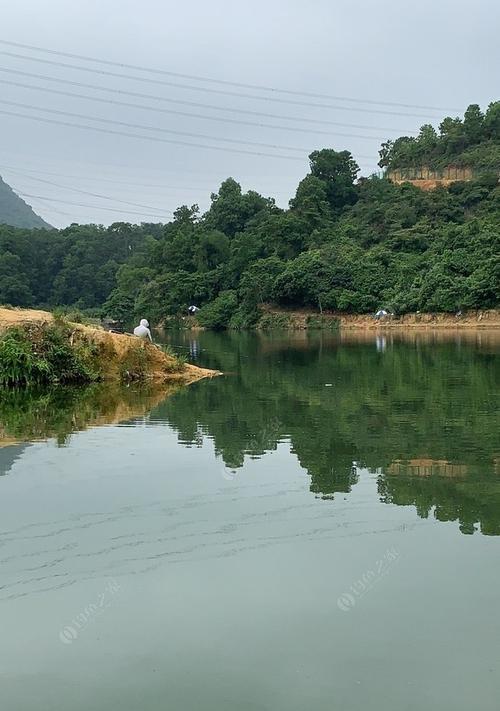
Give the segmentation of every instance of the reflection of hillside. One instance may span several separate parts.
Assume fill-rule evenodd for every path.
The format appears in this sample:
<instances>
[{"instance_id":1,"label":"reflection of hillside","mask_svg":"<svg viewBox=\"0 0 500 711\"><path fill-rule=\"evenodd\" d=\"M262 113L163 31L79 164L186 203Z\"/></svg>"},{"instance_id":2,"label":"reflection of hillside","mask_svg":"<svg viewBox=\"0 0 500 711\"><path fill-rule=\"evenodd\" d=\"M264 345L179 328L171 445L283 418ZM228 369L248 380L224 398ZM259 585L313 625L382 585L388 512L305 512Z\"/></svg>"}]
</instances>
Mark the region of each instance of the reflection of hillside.
<instances>
[{"instance_id":1,"label":"reflection of hillside","mask_svg":"<svg viewBox=\"0 0 500 711\"><path fill-rule=\"evenodd\" d=\"M445 477L458 478L462 478L466 476L468 470L466 465L460 464L454 464L444 460L437 460L421 458L407 461L396 460L387 467L386 472L389 475L399 475L422 476L426 477L435 475Z\"/></svg>"},{"instance_id":2,"label":"reflection of hillside","mask_svg":"<svg viewBox=\"0 0 500 711\"><path fill-rule=\"evenodd\" d=\"M383 322L378 329L362 330L348 330L340 331L339 341L344 344L378 344L387 347L399 343L405 343L417 346L422 345L438 344L471 345L475 346L483 351L498 352L500 345L500 329L438 329L420 330L394 326L389 329L384 329Z\"/></svg>"},{"instance_id":3,"label":"reflection of hillside","mask_svg":"<svg viewBox=\"0 0 500 711\"><path fill-rule=\"evenodd\" d=\"M427 518L433 509L435 518L440 521L459 521L461 533L472 534L480 523L481 532L485 535L500 535L500 483L493 461L476 464L476 466L452 465L446 462L436 462L424 465L403 466L391 464L379 479L378 486L382 502L404 506L415 506L419 517Z\"/></svg>"},{"instance_id":4,"label":"reflection of hillside","mask_svg":"<svg viewBox=\"0 0 500 711\"><path fill-rule=\"evenodd\" d=\"M84 387L73 387L59 386L48 388L0 390L0 448L15 442L41 440L54 437L62 444L71 433L92 426L119 422L143 415L169 395L179 389L178 385L147 387L127 387L114 384L100 384Z\"/></svg>"},{"instance_id":5,"label":"reflection of hillside","mask_svg":"<svg viewBox=\"0 0 500 711\"><path fill-rule=\"evenodd\" d=\"M240 339L230 334L199 334L200 345L210 353L209 365L233 374L180 393L163 404L153 416L168 421L178 432L180 442L195 442L200 433L213 439L216 450L230 467L242 466L246 456L261 456L285 439L311 478L310 489L316 494L331 497L337 492L348 493L357 480L353 462L371 470L382 469L384 479L396 479L396 470L407 483L409 500L422 479L442 482L434 489L445 502L450 481L490 489L494 455L498 456L499 411L497 401L499 374L498 358L489 349L453 340L438 342L433 332L429 343L421 339L414 345L403 343L393 334L382 350L372 333L367 343L339 343L335 336L313 337L305 348L302 334L297 348L291 336L270 335L268 347L260 347L266 336L249 334ZM493 506L487 528L492 531L495 517L500 521L500 507ZM473 521L483 521L471 513ZM418 509L429 512L428 505Z\"/></svg>"}]
</instances>

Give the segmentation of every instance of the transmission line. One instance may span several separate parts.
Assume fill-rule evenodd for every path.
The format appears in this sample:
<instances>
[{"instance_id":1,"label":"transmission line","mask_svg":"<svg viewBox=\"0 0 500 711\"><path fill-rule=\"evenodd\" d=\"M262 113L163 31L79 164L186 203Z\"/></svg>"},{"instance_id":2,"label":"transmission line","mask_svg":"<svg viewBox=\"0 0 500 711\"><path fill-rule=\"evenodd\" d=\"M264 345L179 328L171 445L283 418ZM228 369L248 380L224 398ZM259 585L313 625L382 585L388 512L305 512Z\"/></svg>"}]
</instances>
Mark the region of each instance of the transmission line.
<instances>
[{"instance_id":1,"label":"transmission line","mask_svg":"<svg viewBox=\"0 0 500 711\"><path fill-rule=\"evenodd\" d=\"M119 212L124 214L139 215L141 214L148 217L159 217L158 215L146 214L133 211L123 210L120 208L114 209L114 208L97 205L92 205L76 202L58 199L49 197L30 194L13 187L13 188L18 195L32 199L35 199L64 204L102 210L116 213Z\"/></svg>"},{"instance_id":2,"label":"transmission line","mask_svg":"<svg viewBox=\"0 0 500 711\"><path fill-rule=\"evenodd\" d=\"M118 198L92 192L66 185L62 185L58 183L44 179L31 176L17 169L9 169L13 172L25 177L30 180L50 185L67 190L73 191L82 194L124 204L130 206L144 208L150 210L159 212L161 214L168 213L173 214L171 210L167 210L165 209L133 202L129 201L125 201Z\"/></svg>"},{"instance_id":3,"label":"transmission line","mask_svg":"<svg viewBox=\"0 0 500 711\"><path fill-rule=\"evenodd\" d=\"M3 104L14 106L25 109L42 111L58 115L115 125L142 130L164 133L192 138L198 138L234 144L240 144L260 148L270 148L278 150L285 150L306 153L308 149L301 147L285 146L249 141L241 139L233 139L208 135L175 130L132 123L97 117L89 116L78 113L48 108L6 100L3 100Z\"/></svg>"},{"instance_id":4,"label":"transmission line","mask_svg":"<svg viewBox=\"0 0 500 711\"><path fill-rule=\"evenodd\" d=\"M426 115L392 111L379 109L369 109L323 104L280 98L274 96L260 97L255 95L232 91L205 87L196 87L165 80L154 79L146 77L135 77L131 75L100 69L69 64L64 62L39 58L12 52L0 50L0 55L51 65L90 73L152 84L172 87L187 90L249 99L291 105L305 106L313 108L319 108L355 112L425 118Z\"/></svg>"},{"instance_id":5,"label":"transmission line","mask_svg":"<svg viewBox=\"0 0 500 711\"><path fill-rule=\"evenodd\" d=\"M268 118L321 125L344 127L366 130L374 130L388 132L395 132L400 134L415 133L415 131L395 128L348 123L305 117L297 117L279 114L227 107L160 96L155 94L148 94L120 89L113 87L107 87L55 77L13 69L9 67L0 67L0 71L7 73L78 87L138 98L143 98L197 108L228 112L237 114Z\"/></svg>"},{"instance_id":6,"label":"transmission line","mask_svg":"<svg viewBox=\"0 0 500 711\"><path fill-rule=\"evenodd\" d=\"M360 138L366 140L384 140L386 137L376 136L370 136L361 134L339 133L332 134L331 132L299 127L289 127L278 125L246 121L221 117L215 117L149 106L100 97L95 97L72 92L44 87L35 86L19 82L11 81L0 78L0 83L22 88L33 89L37 91L41 91L64 96L131 108L152 111L158 113L179 115L180 116L199 119L265 128L269 128L282 131L295 132L310 134L312 133L327 136L331 138L335 137L350 138ZM4 70L0 66L0 71Z\"/></svg>"},{"instance_id":7,"label":"transmission line","mask_svg":"<svg viewBox=\"0 0 500 711\"><path fill-rule=\"evenodd\" d=\"M13 172L34 173L37 175L46 175L77 180L90 180L94 182L104 182L116 185L122 185L139 188L155 188L165 190L172 190L196 192L201 192L206 193L211 191L208 187L204 188L198 187L175 186L155 184L145 184L126 181L122 181L109 178L104 178L94 175L88 177L80 175L71 175L48 171L39 170L27 168L20 169L12 166L2 164L0 169Z\"/></svg>"},{"instance_id":8,"label":"transmission line","mask_svg":"<svg viewBox=\"0 0 500 711\"><path fill-rule=\"evenodd\" d=\"M346 101L354 103L378 105L436 111L459 111L459 109L438 107L403 103L329 95L329 94L307 92L232 81L197 75L175 72L162 69L107 60L86 55L82 55L34 46L0 39L1 44L57 56L86 61L94 63L147 72L155 74L223 85L296 96L301 96L339 101Z\"/></svg>"},{"instance_id":9,"label":"transmission line","mask_svg":"<svg viewBox=\"0 0 500 711\"><path fill-rule=\"evenodd\" d=\"M302 161L302 157L284 155L276 153L272 154L263 152L219 146L213 146L197 143L137 134L89 125L53 119L0 109L0 114L33 120L45 123L70 127L74 127L104 133L157 142L226 152L247 155L276 158L285 160ZM41 110L49 111L46 108Z\"/></svg>"}]
</instances>

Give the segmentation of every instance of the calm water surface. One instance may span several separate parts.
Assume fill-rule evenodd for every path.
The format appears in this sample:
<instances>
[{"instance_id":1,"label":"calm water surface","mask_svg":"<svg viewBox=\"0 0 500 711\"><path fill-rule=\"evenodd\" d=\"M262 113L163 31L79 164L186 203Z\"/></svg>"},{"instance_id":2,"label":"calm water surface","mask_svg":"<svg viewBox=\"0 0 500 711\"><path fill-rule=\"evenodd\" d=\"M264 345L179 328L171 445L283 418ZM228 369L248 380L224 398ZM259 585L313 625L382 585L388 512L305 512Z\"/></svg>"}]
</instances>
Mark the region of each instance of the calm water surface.
<instances>
[{"instance_id":1,"label":"calm water surface","mask_svg":"<svg viewBox=\"0 0 500 711\"><path fill-rule=\"evenodd\" d=\"M498 336L487 334L337 337L324 334L273 335L181 334L168 337L173 346L200 364L223 369L224 377L166 391L106 386L0 393L0 679L0 709L7 711L236 711L343 711L498 710L500 701L500 441Z\"/></svg>"}]
</instances>

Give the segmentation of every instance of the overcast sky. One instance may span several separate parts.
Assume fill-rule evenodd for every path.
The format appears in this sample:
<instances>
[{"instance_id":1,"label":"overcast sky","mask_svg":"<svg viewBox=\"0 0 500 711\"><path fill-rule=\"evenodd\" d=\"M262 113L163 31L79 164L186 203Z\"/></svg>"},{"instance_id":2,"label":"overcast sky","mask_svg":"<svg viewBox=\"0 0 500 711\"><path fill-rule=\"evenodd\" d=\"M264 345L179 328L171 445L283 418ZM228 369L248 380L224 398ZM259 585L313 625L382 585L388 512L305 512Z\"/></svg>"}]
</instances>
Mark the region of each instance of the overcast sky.
<instances>
[{"instance_id":1,"label":"overcast sky","mask_svg":"<svg viewBox=\"0 0 500 711\"><path fill-rule=\"evenodd\" d=\"M74 222L167 221L177 205L198 203L203 211L222 180L231 175L248 188L274 197L284 207L308 169L308 152L321 147L351 150L366 175L376 170L380 141L417 130L422 123L438 124L444 115L461 115L469 103L486 104L500 98L500 3L496 0L422 0L410 3L403 0L250 0L184 0L19 0L1 5L0 40L175 73L237 83L233 85L107 65L0 43L0 174L50 223L59 227ZM297 93L272 92L240 85L268 87ZM74 124L101 128L100 133ZM119 101L144 107L118 105Z\"/></svg>"}]
</instances>

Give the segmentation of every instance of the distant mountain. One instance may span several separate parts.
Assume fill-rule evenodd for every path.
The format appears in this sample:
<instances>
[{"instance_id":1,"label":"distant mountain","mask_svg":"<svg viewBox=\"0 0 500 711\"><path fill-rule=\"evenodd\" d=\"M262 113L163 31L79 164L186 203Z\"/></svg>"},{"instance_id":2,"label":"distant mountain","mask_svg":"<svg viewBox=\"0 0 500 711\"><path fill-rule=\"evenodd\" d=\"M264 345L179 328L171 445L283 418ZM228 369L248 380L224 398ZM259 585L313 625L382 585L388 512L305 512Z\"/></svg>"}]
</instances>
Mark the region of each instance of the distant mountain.
<instances>
[{"instance_id":1,"label":"distant mountain","mask_svg":"<svg viewBox=\"0 0 500 711\"><path fill-rule=\"evenodd\" d=\"M35 213L31 207L14 192L8 184L3 181L0 176L0 224L5 224L16 227L29 228L51 228L51 226Z\"/></svg>"}]
</instances>

